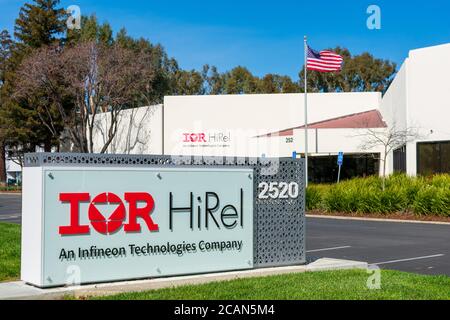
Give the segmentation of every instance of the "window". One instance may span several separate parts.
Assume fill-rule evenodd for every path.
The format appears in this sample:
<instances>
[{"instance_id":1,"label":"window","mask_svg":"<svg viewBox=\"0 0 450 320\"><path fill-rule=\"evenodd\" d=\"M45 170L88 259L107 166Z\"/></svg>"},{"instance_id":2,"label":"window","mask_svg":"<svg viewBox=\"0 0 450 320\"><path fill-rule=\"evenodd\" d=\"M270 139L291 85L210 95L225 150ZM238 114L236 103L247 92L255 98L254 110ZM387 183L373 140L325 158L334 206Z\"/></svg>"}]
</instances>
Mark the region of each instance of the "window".
<instances>
[{"instance_id":1,"label":"window","mask_svg":"<svg viewBox=\"0 0 450 320\"><path fill-rule=\"evenodd\" d=\"M438 142L429 142L417 143L417 170L418 174L423 175L431 175L437 173L450 173L450 141L442 141Z\"/></svg>"},{"instance_id":2,"label":"window","mask_svg":"<svg viewBox=\"0 0 450 320\"><path fill-rule=\"evenodd\" d=\"M341 171L341 180L350 179L356 177L362 177L379 174L379 154L345 154ZM338 171L337 156L313 156L309 158L308 165L308 173L309 181L315 183L332 183L337 181Z\"/></svg>"},{"instance_id":3,"label":"window","mask_svg":"<svg viewBox=\"0 0 450 320\"><path fill-rule=\"evenodd\" d=\"M446 173L450 173L450 140L449 142L441 144L441 172Z\"/></svg>"},{"instance_id":4,"label":"window","mask_svg":"<svg viewBox=\"0 0 450 320\"><path fill-rule=\"evenodd\" d=\"M406 173L406 145L403 146L394 150L393 153L394 168L394 172L399 172Z\"/></svg>"}]
</instances>

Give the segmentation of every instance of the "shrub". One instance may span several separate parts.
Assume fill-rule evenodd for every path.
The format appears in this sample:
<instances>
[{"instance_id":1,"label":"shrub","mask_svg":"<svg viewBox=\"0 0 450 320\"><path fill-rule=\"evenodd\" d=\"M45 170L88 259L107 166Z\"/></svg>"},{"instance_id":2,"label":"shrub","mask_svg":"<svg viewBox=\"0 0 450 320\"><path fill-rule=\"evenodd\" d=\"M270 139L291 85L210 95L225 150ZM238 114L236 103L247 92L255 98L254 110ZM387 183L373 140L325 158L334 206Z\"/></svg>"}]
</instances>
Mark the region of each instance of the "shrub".
<instances>
[{"instance_id":1,"label":"shrub","mask_svg":"<svg viewBox=\"0 0 450 320\"><path fill-rule=\"evenodd\" d=\"M311 186L306 189L306 210L311 210L320 209L321 207L322 198L322 194L319 187Z\"/></svg>"},{"instance_id":2,"label":"shrub","mask_svg":"<svg viewBox=\"0 0 450 320\"><path fill-rule=\"evenodd\" d=\"M436 175L431 178L431 185L432 185L439 188L447 188L447 191L450 186L450 175L448 174L438 174L440 175Z\"/></svg>"},{"instance_id":3,"label":"shrub","mask_svg":"<svg viewBox=\"0 0 450 320\"><path fill-rule=\"evenodd\" d=\"M450 175L446 174L437 175L429 178L417 177L409 177L403 174L394 174L386 179L386 188L383 192L381 178L375 176L364 178L357 178L332 185L313 185L308 188L306 194L306 204L307 210L322 209L331 212L366 213L389 213L411 211L417 214L436 214L444 216L450 216Z\"/></svg>"},{"instance_id":4,"label":"shrub","mask_svg":"<svg viewBox=\"0 0 450 320\"><path fill-rule=\"evenodd\" d=\"M16 192L21 191L22 188L19 186L6 186L2 185L4 186L0 186L0 191L5 192Z\"/></svg>"},{"instance_id":5,"label":"shrub","mask_svg":"<svg viewBox=\"0 0 450 320\"><path fill-rule=\"evenodd\" d=\"M417 195L412 204L412 208L416 214L424 215L431 214L436 214L448 217L450 216L450 188L440 188L435 185L428 185L420 190Z\"/></svg>"},{"instance_id":6,"label":"shrub","mask_svg":"<svg viewBox=\"0 0 450 320\"><path fill-rule=\"evenodd\" d=\"M352 212L356 212L356 202L354 197L353 197L355 190L350 188L346 188L342 185L337 185L335 186L331 186L324 198L324 208L328 211L335 211Z\"/></svg>"}]
</instances>

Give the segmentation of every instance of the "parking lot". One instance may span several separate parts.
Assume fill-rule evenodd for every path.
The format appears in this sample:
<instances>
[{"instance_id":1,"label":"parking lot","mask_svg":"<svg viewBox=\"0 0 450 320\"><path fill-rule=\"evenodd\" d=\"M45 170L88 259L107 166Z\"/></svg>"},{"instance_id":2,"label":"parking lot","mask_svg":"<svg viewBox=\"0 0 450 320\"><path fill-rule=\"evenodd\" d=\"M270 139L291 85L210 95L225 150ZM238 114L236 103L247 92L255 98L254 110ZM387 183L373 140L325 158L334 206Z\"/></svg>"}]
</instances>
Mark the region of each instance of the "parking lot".
<instances>
[{"instance_id":1,"label":"parking lot","mask_svg":"<svg viewBox=\"0 0 450 320\"><path fill-rule=\"evenodd\" d=\"M450 276L450 225L420 223L348 220L325 218L316 218L308 217L306 227L307 243L307 257L326 257L365 261L383 268L426 274L445 274ZM0 222L21 223L21 195L0 194Z\"/></svg>"},{"instance_id":2,"label":"parking lot","mask_svg":"<svg viewBox=\"0 0 450 320\"><path fill-rule=\"evenodd\" d=\"M390 269L426 274L445 274L450 276L450 225L429 224L421 223L348 220L308 217L306 226L307 244L307 252L309 256L325 257L364 261L377 265L381 268Z\"/></svg>"}]
</instances>

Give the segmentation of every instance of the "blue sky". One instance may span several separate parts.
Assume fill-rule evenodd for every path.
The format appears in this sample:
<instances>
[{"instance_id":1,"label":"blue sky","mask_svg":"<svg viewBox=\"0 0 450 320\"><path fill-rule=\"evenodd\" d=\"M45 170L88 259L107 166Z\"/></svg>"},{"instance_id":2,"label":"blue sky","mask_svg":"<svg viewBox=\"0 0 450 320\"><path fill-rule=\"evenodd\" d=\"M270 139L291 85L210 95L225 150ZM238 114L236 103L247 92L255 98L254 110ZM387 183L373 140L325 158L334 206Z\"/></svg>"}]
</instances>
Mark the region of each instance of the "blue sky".
<instances>
[{"instance_id":1,"label":"blue sky","mask_svg":"<svg viewBox=\"0 0 450 320\"><path fill-rule=\"evenodd\" d=\"M80 6L83 15L95 13L101 22L109 21L115 31L125 26L131 36L144 37L155 43L161 43L166 49L169 55L175 57L183 68L190 69L194 68L198 69L204 64L216 65L222 72L238 65L244 65L259 76L269 73L285 74L297 79L298 72L303 64L303 35L308 35L310 45L317 50L338 45L349 48L352 53L370 52L377 57L389 59L401 64L411 49L450 42L450 1L444 0L417 1L391 0L382 1L350 0L294 1L215 0L205 1L152 0L106 1L64 0L60 3L65 7L74 4ZM27 1L0 0L0 28L12 30L20 7ZM366 27L367 7L373 3L381 8L381 30L370 30Z\"/></svg>"}]
</instances>

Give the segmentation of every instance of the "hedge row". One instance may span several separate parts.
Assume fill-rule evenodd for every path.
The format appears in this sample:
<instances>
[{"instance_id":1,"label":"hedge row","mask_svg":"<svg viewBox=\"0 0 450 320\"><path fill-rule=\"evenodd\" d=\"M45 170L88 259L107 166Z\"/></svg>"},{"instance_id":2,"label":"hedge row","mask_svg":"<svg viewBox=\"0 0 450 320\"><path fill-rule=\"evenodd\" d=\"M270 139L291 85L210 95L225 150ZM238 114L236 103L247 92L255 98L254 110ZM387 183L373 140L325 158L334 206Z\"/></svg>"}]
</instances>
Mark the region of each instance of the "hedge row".
<instances>
[{"instance_id":1,"label":"hedge row","mask_svg":"<svg viewBox=\"0 0 450 320\"><path fill-rule=\"evenodd\" d=\"M437 215L450 217L450 175L444 174L426 178L422 177L415 178L404 175L397 174L391 176L386 179L386 188L384 192L382 189L382 181L380 177L357 178L332 185L311 185L306 192L306 202L307 210L321 210L329 212L364 213L381 213L412 212L418 215Z\"/></svg>"},{"instance_id":2,"label":"hedge row","mask_svg":"<svg viewBox=\"0 0 450 320\"><path fill-rule=\"evenodd\" d=\"M12 191L16 192L21 191L22 188L19 186L6 186L0 185L0 192L5 192Z\"/></svg>"}]
</instances>

